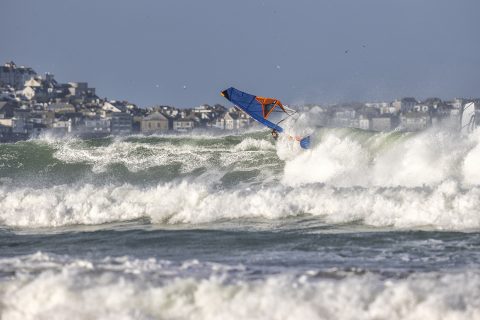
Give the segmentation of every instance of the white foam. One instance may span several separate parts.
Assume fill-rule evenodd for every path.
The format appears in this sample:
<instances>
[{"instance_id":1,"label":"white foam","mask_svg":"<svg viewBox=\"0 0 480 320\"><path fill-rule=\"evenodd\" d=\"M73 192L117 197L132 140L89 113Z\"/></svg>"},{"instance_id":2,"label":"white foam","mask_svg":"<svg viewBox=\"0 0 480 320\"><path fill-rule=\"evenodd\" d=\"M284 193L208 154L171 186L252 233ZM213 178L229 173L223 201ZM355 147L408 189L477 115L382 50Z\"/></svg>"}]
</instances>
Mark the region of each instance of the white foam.
<instances>
[{"instance_id":1,"label":"white foam","mask_svg":"<svg viewBox=\"0 0 480 320\"><path fill-rule=\"evenodd\" d=\"M263 150L275 150L275 149L274 145L270 142L262 139L262 140L255 139L251 138L246 138L233 148L234 151L242 151Z\"/></svg>"},{"instance_id":2,"label":"white foam","mask_svg":"<svg viewBox=\"0 0 480 320\"><path fill-rule=\"evenodd\" d=\"M349 139L341 139L333 135L328 135L323 138L321 143L312 150L307 150L302 152L296 157L286 163L284 171L283 183L287 185L296 186L307 183L321 182L322 183L329 183L337 185L354 185L361 180L359 176L363 176L365 170L368 163L368 153L364 150L360 144Z\"/></svg>"},{"instance_id":3,"label":"white foam","mask_svg":"<svg viewBox=\"0 0 480 320\"><path fill-rule=\"evenodd\" d=\"M187 144L174 144L170 142L150 143L131 142L124 139L116 139L107 145L92 147L77 139L51 142L56 150L52 156L66 163L84 163L92 165L92 172L105 172L113 164L123 164L129 171L136 172L154 167L180 164L180 172L190 172L199 168L214 168L218 166L216 159L221 158L220 165L227 166L240 161L248 161L252 156L251 152L270 152L274 150L273 144L265 140L259 140L247 137L238 144L231 147L226 147L219 144L206 146Z\"/></svg>"},{"instance_id":4,"label":"white foam","mask_svg":"<svg viewBox=\"0 0 480 320\"><path fill-rule=\"evenodd\" d=\"M58 145L58 150L54 153L54 157L67 163L85 163L93 165L92 171L97 172L104 172L111 164L122 164L126 166L129 171L135 172L157 166L161 166L179 163L182 165L182 172L188 172L203 166L208 166L208 158L196 148L192 146L174 145L170 143L154 144L143 144L119 140L116 140L106 146L88 147L78 141L74 141L74 143L63 143ZM202 148L204 152L212 151L220 152L228 150Z\"/></svg>"},{"instance_id":5,"label":"white foam","mask_svg":"<svg viewBox=\"0 0 480 320\"><path fill-rule=\"evenodd\" d=\"M406 187L435 186L445 181L454 179L464 184L480 184L480 167L475 165L480 156L480 135L469 139L461 139L459 135L443 129L432 129L422 133L408 135L387 144L388 140L392 138L392 134L375 134L366 139L353 133L347 134L339 130L331 130L323 136L316 138L317 142L311 150L299 153L287 159L283 181L287 185L297 186L314 182L331 184L337 186L375 186L392 187L401 186Z\"/></svg>"},{"instance_id":6,"label":"white foam","mask_svg":"<svg viewBox=\"0 0 480 320\"><path fill-rule=\"evenodd\" d=\"M468 136L468 142L473 146L468 152L464 158L462 165L462 172L466 183L472 185L480 185L480 165L479 167L480 159L480 130L476 130Z\"/></svg>"},{"instance_id":7,"label":"white foam","mask_svg":"<svg viewBox=\"0 0 480 320\"><path fill-rule=\"evenodd\" d=\"M19 273L10 279L0 282L1 319L11 320L18 319L230 319L427 319L480 319L480 275L475 271L447 274L417 274L404 279L385 279L373 274L343 276L338 279L312 277L316 272L309 272L299 277L287 275L269 276L262 280L252 281L241 280L227 281L221 275L202 278L179 277L174 274L167 281L159 282L154 280L157 272L162 272L163 266L157 266L151 260L136 273L121 270L111 271L93 263L93 273L90 264L70 262L68 266L57 269L47 268L37 273Z\"/></svg>"},{"instance_id":8,"label":"white foam","mask_svg":"<svg viewBox=\"0 0 480 320\"><path fill-rule=\"evenodd\" d=\"M454 181L447 181L434 188L337 188L329 186L314 185L292 188L280 186L256 189L247 189L213 190L203 183L168 183L144 188L128 184L99 186L87 184L56 186L42 189L24 188L11 189L7 186L0 186L0 220L3 225L21 227L53 227L78 224L98 224L136 219L144 217L150 218L154 223L204 223L227 219L238 219L253 218L276 219L305 214L324 217L328 222L342 223L360 220L369 225L405 228L414 228L427 226L440 229L461 230L480 229L480 216L477 211L480 204L480 188L474 187L464 190Z\"/></svg>"},{"instance_id":9,"label":"white foam","mask_svg":"<svg viewBox=\"0 0 480 320\"><path fill-rule=\"evenodd\" d=\"M314 139L315 143L311 150L301 150L297 144L281 140L277 143L277 153L284 153L286 158L283 176L278 174L282 161L265 161L265 156L275 158L270 141L245 137L238 145L224 146L179 145L169 142L146 144L119 139L105 146L91 147L76 139L54 145L57 157L67 162L85 162L93 164L94 170L105 170L110 163L122 163L133 171L162 164L172 164L180 160L184 171L202 167L208 168L201 176L173 183L163 183L147 187L129 184L115 185L70 184L38 189L19 186L6 182L0 186L0 222L6 226L29 227L54 227L75 224L97 224L149 217L154 223L206 223L224 219L265 218L276 219L305 214L320 216L330 222L340 223L360 221L373 226L407 228L429 227L452 230L480 230L480 216L477 211L480 206L480 167L476 165L480 158L480 134L476 133L465 139L442 130L434 129L418 134L372 134L348 129L324 130ZM236 169L257 170L261 171L254 179L252 188L246 183L219 190L217 185L225 173Z\"/></svg>"}]
</instances>

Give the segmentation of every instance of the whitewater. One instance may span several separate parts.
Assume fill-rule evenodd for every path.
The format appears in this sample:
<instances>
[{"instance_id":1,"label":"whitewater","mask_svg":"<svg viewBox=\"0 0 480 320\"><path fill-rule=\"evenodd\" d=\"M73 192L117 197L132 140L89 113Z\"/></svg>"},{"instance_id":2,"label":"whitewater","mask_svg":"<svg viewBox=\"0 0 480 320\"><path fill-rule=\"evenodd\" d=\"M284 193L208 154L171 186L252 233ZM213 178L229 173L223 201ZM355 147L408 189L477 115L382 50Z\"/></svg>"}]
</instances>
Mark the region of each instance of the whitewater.
<instances>
[{"instance_id":1,"label":"whitewater","mask_svg":"<svg viewBox=\"0 0 480 320\"><path fill-rule=\"evenodd\" d=\"M116 137L88 140L48 137L0 146L0 319L399 319L480 319L480 132L465 137L450 128L434 128L418 133L375 133L352 129L319 128L313 133L311 150L303 150L295 143L284 137L274 142L267 131L253 131L239 134L221 135L210 133Z\"/></svg>"}]
</instances>

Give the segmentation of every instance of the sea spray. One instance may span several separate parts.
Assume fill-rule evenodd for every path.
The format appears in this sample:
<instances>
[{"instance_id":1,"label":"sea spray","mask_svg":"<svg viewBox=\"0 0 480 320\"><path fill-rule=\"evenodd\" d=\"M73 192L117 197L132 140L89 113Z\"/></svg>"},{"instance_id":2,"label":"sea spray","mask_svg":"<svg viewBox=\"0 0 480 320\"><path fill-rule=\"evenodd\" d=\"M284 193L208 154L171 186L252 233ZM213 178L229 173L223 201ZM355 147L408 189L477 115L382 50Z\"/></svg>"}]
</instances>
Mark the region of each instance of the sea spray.
<instances>
[{"instance_id":1,"label":"sea spray","mask_svg":"<svg viewBox=\"0 0 480 320\"><path fill-rule=\"evenodd\" d=\"M0 182L0 221L4 226L29 228L103 224L144 218L155 224L184 224L207 223L224 220L267 219L283 219L305 215L321 218L333 223L359 222L367 225L403 228L429 228L453 230L474 230L480 228L480 219L475 209L480 205L479 174L475 164L480 140L476 133L465 139L449 131L434 128L423 133L373 133L350 129L322 129L315 133L311 150L301 150L293 141L281 140L274 144L265 130L241 135L197 137L193 135L109 138L97 140L61 139L36 140L1 146L0 170L3 176ZM278 155L283 152L286 156L281 159Z\"/></svg>"},{"instance_id":2,"label":"sea spray","mask_svg":"<svg viewBox=\"0 0 480 320\"><path fill-rule=\"evenodd\" d=\"M386 278L374 273L357 274L353 272L329 271L330 277L319 277L318 272L311 270L297 274L270 275L265 278L252 281L240 278L234 281L229 281L228 273L244 271L226 266L199 263L194 261L178 266L167 261L141 260L128 258L93 261L84 259L64 258L41 254L36 254L15 262L15 270L35 266L36 274L24 273L0 282L0 298L2 302L2 319L31 319L65 317L76 319L103 318L140 319L163 318L188 319L389 319L479 319L480 275L477 271L441 274L435 272L410 275L403 278ZM194 277L195 270L201 268L210 275L206 277ZM183 269L192 272L191 276L182 277L179 272ZM168 277L172 272L178 276Z\"/></svg>"}]
</instances>

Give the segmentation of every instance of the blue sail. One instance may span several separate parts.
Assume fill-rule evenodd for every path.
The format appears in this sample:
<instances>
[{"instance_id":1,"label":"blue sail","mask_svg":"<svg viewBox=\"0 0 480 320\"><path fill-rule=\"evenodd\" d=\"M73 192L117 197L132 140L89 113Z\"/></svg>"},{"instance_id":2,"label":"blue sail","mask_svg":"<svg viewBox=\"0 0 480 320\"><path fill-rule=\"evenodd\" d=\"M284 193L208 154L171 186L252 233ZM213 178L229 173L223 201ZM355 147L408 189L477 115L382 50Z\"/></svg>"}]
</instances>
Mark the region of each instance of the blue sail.
<instances>
[{"instance_id":1,"label":"blue sail","mask_svg":"<svg viewBox=\"0 0 480 320\"><path fill-rule=\"evenodd\" d=\"M281 109L285 112L284 108L280 101L272 98L267 98L256 96L243 92L232 87L231 87L221 92L224 97L257 121L262 124L278 132L283 132L283 128L268 120L269 115L277 108Z\"/></svg>"}]
</instances>

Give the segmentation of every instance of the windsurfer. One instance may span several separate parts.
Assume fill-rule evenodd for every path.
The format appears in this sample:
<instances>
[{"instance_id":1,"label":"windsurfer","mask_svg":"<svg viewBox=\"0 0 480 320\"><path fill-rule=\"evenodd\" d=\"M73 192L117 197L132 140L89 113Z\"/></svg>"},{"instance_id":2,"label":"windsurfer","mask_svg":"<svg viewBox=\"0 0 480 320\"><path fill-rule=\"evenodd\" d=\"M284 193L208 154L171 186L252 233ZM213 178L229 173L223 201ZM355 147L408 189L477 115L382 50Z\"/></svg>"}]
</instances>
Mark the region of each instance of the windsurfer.
<instances>
[{"instance_id":1,"label":"windsurfer","mask_svg":"<svg viewBox=\"0 0 480 320\"><path fill-rule=\"evenodd\" d=\"M232 87L231 87L221 92L221 95L234 104L236 108L240 109L253 119L272 130L271 133L273 139L278 140L280 133L283 133L285 137L290 137L279 124L296 113L295 111L284 106L282 104L278 99L256 96L246 93ZM308 149L310 144L310 136L294 139L300 141L300 146L304 149ZM275 118L271 113L275 112Z\"/></svg>"},{"instance_id":2,"label":"windsurfer","mask_svg":"<svg viewBox=\"0 0 480 320\"><path fill-rule=\"evenodd\" d=\"M271 134L275 141L276 140L277 140L279 135L278 132L274 129L273 128Z\"/></svg>"}]
</instances>

